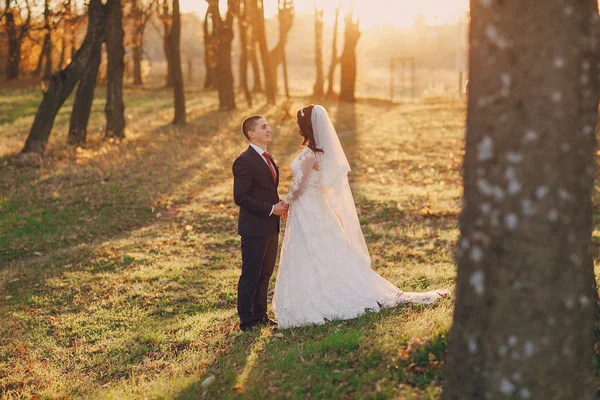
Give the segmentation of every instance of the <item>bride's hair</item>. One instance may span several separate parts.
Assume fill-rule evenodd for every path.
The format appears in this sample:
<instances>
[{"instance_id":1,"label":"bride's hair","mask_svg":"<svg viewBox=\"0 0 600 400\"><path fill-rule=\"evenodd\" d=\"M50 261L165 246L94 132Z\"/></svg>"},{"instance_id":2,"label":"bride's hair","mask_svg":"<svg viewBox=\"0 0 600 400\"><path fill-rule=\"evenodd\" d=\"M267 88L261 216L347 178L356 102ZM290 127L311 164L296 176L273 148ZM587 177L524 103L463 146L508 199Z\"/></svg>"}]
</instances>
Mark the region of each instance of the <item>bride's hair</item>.
<instances>
[{"instance_id":1,"label":"bride's hair","mask_svg":"<svg viewBox=\"0 0 600 400\"><path fill-rule=\"evenodd\" d=\"M302 146L306 146L310 148L314 152L319 152L323 153L323 150L316 147L313 130L311 117L314 106L315 105L311 104L297 111L297 121L301 134L303 138Z\"/></svg>"}]
</instances>

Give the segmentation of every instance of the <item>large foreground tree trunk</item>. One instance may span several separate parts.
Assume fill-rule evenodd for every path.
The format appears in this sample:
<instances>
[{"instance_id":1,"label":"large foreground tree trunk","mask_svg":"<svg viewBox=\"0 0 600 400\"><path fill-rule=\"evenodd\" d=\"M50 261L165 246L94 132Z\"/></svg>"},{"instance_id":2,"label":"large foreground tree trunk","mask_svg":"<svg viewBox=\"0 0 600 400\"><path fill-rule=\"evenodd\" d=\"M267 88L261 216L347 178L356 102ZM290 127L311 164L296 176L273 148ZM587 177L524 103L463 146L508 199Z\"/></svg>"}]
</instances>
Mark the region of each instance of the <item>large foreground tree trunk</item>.
<instances>
[{"instance_id":1,"label":"large foreground tree trunk","mask_svg":"<svg viewBox=\"0 0 600 400\"><path fill-rule=\"evenodd\" d=\"M172 61L172 72L174 88L174 108L175 106L173 124L182 125L186 123L186 110L184 88L183 76L181 64L181 53L180 49L181 33L181 20L179 0L173 0L173 22L171 34L171 44L170 42Z\"/></svg>"},{"instance_id":2,"label":"large foreground tree trunk","mask_svg":"<svg viewBox=\"0 0 600 400\"><path fill-rule=\"evenodd\" d=\"M100 0L91 0L88 9L89 20L87 32L84 42L67 67L51 76L48 89L44 94L36 115L28 137L21 153L36 153L42 155L45 149L56 115L63 104L85 72L90 61L98 50L104 38L106 19L105 7Z\"/></svg>"},{"instance_id":3,"label":"large foreground tree trunk","mask_svg":"<svg viewBox=\"0 0 600 400\"><path fill-rule=\"evenodd\" d=\"M471 1L469 91L464 170L464 198L460 226L456 303L444 384L444 399L594 399L593 345L596 298L594 283L592 251L592 195L595 171L596 126L598 98L598 62L596 22L598 15L596 0L569 1L547 0L542 7L533 2Z\"/></svg>"},{"instance_id":4,"label":"large foreground tree trunk","mask_svg":"<svg viewBox=\"0 0 600 400\"><path fill-rule=\"evenodd\" d=\"M83 77L78 86L74 102L71 116L67 143L71 145L82 145L86 142L87 136L87 128L91 111L98 74L102 55L100 43L98 49L93 55Z\"/></svg>"},{"instance_id":5,"label":"large foreground tree trunk","mask_svg":"<svg viewBox=\"0 0 600 400\"><path fill-rule=\"evenodd\" d=\"M121 0L108 0L107 4L108 10L108 15L106 31L107 69L107 96L105 110L107 123L106 128L105 138L115 138L122 139L125 135L125 122L123 92L123 79L125 67L124 54L125 56L124 41L123 16Z\"/></svg>"},{"instance_id":6,"label":"large foreground tree trunk","mask_svg":"<svg viewBox=\"0 0 600 400\"><path fill-rule=\"evenodd\" d=\"M354 22L352 12L350 12L345 18L345 38L343 51L340 58L341 70L340 93L339 100L343 102L355 102L356 68L356 46L361 34L359 30L359 21Z\"/></svg>"}]
</instances>

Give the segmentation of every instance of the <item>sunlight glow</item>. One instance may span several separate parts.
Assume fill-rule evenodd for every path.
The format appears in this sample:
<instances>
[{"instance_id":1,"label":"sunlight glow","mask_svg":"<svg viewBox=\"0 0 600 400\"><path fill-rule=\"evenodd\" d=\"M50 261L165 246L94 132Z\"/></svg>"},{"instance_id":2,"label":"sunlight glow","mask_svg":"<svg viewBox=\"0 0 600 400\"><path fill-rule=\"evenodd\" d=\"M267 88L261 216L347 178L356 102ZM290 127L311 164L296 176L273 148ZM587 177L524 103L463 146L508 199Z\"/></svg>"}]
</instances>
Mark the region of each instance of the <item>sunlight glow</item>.
<instances>
[{"instance_id":1,"label":"sunlight glow","mask_svg":"<svg viewBox=\"0 0 600 400\"><path fill-rule=\"evenodd\" d=\"M399 28L409 28L420 14L428 25L437 25L456 22L468 9L468 0L421 0L417 2L412 0L356 0L342 2L344 9L350 8L350 3L354 3L355 15L360 18L361 28L368 29L380 25L389 25ZM334 17L334 11L340 0L295 0L296 12L300 14L312 13L315 4L324 9L325 13L324 17L325 23L332 24ZM196 12L199 16L203 17L206 10L206 1L192 0L181 0L181 7L183 12ZM268 19L277 13L277 0L264 0L265 6L265 14ZM226 11L226 1L221 0L221 9Z\"/></svg>"},{"instance_id":2,"label":"sunlight glow","mask_svg":"<svg viewBox=\"0 0 600 400\"><path fill-rule=\"evenodd\" d=\"M234 388L238 393L242 393L244 390L244 386L246 383L250 374L256 366L258 357L259 357L266 347L267 343L271 340L272 334L272 330L263 329L260 335L256 340L249 351L243 371L236 377L236 384Z\"/></svg>"}]
</instances>

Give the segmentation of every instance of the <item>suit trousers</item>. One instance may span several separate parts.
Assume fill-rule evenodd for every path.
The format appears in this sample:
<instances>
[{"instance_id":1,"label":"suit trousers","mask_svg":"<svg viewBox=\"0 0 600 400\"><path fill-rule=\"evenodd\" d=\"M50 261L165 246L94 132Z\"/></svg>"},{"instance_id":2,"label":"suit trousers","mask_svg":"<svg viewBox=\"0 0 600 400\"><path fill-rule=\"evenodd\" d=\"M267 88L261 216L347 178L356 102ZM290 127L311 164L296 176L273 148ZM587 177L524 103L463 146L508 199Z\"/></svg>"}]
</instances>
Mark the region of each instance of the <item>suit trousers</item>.
<instances>
[{"instance_id":1,"label":"suit trousers","mask_svg":"<svg viewBox=\"0 0 600 400\"><path fill-rule=\"evenodd\" d=\"M277 255L279 234L277 233L268 237L251 237L241 236L242 262L242 273L239 280L238 287L238 302L237 307L240 320L240 327L250 326L255 323L266 318L267 304L267 299L269 280L273 272Z\"/></svg>"}]
</instances>

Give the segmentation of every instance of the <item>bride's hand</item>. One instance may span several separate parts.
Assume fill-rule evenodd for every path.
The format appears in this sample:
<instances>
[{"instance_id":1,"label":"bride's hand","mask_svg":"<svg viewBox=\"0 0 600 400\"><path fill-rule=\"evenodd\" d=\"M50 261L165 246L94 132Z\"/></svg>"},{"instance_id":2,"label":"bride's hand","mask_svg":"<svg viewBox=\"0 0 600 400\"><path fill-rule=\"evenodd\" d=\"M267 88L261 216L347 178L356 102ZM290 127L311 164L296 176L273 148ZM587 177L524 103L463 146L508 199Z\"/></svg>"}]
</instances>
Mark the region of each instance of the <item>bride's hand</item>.
<instances>
[{"instance_id":1,"label":"bride's hand","mask_svg":"<svg viewBox=\"0 0 600 400\"><path fill-rule=\"evenodd\" d=\"M283 215L284 222L285 221L287 221L289 210L289 205L288 205L286 210Z\"/></svg>"}]
</instances>

